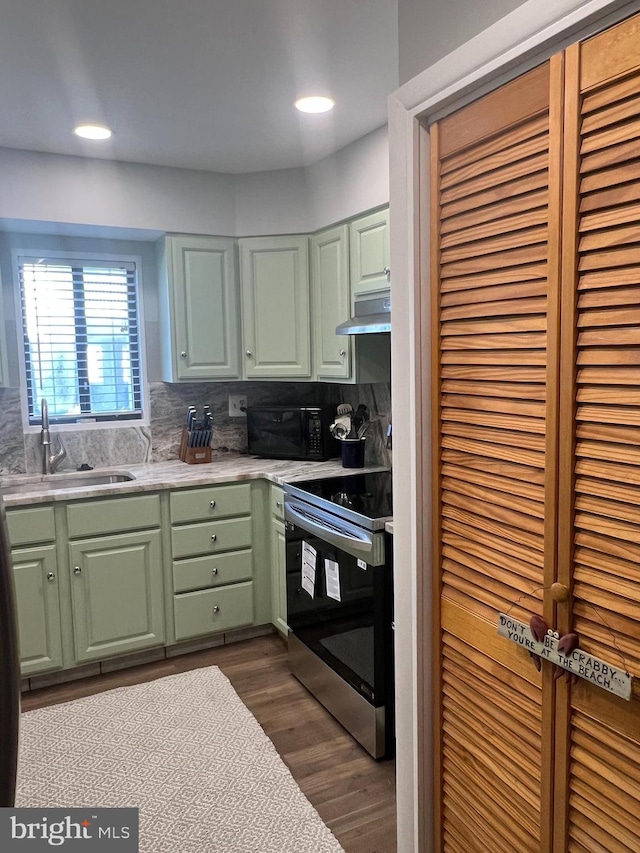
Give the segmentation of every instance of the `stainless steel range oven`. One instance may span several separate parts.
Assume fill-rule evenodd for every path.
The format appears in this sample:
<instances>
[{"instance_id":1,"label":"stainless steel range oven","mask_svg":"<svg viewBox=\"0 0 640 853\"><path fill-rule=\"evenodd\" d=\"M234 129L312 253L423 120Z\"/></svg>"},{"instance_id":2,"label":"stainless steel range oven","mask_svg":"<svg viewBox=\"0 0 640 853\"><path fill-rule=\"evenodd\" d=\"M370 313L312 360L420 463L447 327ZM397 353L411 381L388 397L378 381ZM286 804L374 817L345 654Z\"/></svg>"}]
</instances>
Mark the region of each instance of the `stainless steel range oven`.
<instances>
[{"instance_id":1,"label":"stainless steel range oven","mask_svg":"<svg viewBox=\"0 0 640 853\"><path fill-rule=\"evenodd\" d=\"M374 472L287 484L285 490L286 559L287 569L287 617L289 629L289 659L291 671L367 750L375 759L390 756L394 750L393 704L393 596L391 536L383 529L392 516L391 472Z\"/></svg>"}]
</instances>

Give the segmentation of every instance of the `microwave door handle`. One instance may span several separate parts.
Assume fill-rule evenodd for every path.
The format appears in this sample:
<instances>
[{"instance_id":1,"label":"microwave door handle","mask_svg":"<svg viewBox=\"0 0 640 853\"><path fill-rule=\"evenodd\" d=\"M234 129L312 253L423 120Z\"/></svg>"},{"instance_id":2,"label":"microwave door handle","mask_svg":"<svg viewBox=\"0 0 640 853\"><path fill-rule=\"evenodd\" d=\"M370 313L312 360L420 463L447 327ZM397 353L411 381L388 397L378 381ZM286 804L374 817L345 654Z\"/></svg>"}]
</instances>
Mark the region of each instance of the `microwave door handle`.
<instances>
[{"instance_id":1,"label":"microwave door handle","mask_svg":"<svg viewBox=\"0 0 640 853\"><path fill-rule=\"evenodd\" d=\"M367 555L373 551L373 539L364 533L362 537L352 536L345 532L332 527L328 527L320 520L308 513L300 510L288 502L285 507L285 518L306 531L316 535L328 543L353 553L355 551Z\"/></svg>"}]
</instances>

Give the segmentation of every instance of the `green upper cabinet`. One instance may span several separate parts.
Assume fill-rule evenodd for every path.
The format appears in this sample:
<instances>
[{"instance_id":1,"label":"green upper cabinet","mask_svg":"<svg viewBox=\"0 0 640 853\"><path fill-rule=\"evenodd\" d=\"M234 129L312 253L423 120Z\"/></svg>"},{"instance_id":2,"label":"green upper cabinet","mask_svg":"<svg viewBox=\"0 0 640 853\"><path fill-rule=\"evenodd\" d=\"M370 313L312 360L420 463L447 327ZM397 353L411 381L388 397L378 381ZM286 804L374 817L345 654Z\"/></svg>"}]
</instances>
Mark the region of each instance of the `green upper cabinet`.
<instances>
[{"instance_id":1,"label":"green upper cabinet","mask_svg":"<svg viewBox=\"0 0 640 853\"><path fill-rule=\"evenodd\" d=\"M240 377L240 334L238 281L235 240L214 237L170 236L165 238L161 260L164 305L163 330L167 351L164 358L163 377L166 381L193 381Z\"/></svg>"},{"instance_id":2,"label":"green upper cabinet","mask_svg":"<svg viewBox=\"0 0 640 853\"><path fill-rule=\"evenodd\" d=\"M349 278L349 229L347 224L318 233L312 240L312 281L313 297L315 372L318 379L348 379L351 374L351 361L352 343L350 336L337 336L335 330L337 325L348 319L351 313Z\"/></svg>"},{"instance_id":3,"label":"green upper cabinet","mask_svg":"<svg viewBox=\"0 0 640 853\"><path fill-rule=\"evenodd\" d=\"M242 291L244 364L245 379L270 378L310 378L311 369L309 258L308 237L298 235L243 239L239 241Z\"/></svg>"},{"instance_id":4,"label":"green upper cabinet","mask_svg":"<svg viewBox=\"0 0 640 853\"><path fill-rule=\"evenodd\" d=\"M389 288L389 208L359 218L350 222L350 259L351 291L352 297L356 294L374 292Z\"/></svg>"}]
</instances>

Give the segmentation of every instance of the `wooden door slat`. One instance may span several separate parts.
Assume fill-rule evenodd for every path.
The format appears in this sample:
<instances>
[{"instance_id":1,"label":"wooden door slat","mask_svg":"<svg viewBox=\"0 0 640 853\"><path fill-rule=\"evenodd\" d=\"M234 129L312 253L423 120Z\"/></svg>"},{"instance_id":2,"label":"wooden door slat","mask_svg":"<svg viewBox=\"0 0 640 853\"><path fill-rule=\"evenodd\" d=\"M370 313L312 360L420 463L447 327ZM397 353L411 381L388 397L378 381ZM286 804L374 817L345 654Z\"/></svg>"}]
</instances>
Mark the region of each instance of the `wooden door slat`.
<instances>
[{"instance_id":1,"label":"wooden door slat","mask_svg":"<svg viewBox=\"0 0 640 853\"><path fill-rule=\"evenodd\" d=\"M546 315L547 303L546 297L526 299L522 299L517 287L513 287L514 297L501 302L473 302L450 308L443 308L441 312L441 322L446 323L458 319L478 318L479 319L509 315L526 315L531 314Z\"/></svg>"},{"instance_id":2,"label":"wooden door slat","mask_svg":"<svg viewBox=\"0 0 640 853\"><path fill-rule=\"evenodd\" d=\"M447 478L461 482L470 487L474 484L493 492L502 491L511 496L520 496L526 498L530 502L534 501L540 504L544 503L544 495L539 485L510 478L506 476L500 476L459 466L451 463L444 463L442 467L443 482ZM543 518L543 506L536 512Z\"/></svg>"},{"instance_id":3,"label":"wooden door slat","mask_svg":"<svg viewBox=\"0 0 640 853\"><path fill-rule=\"evenodd\" d=\"M514 432L507 430L491 430L468 423L466 419L460 422L450 421L442 425L442 434L474 439L481 441L489 441L498 442L510 446L521 447L540 451L544 450L544 440L543 436L527 432Z\"/></svg>"},{"instance_id":4,"label":"wooden door slat","mask_svg":"<svg viewBox=\"0 0 640 853\"><path fill-rule=\"evenodd\" d=\"M457 168L441 173L440 187L443 194L450 187L463 183L480 175L495 171L503 167L510 167L517 162L529 160L532 156L548 152L548 135L546 129L536 135L530 136L521 142L508 148L502 148L491 153L487 153L484 157L475 156L473 160L467 164L460 164Z\"/></svg>"},{"instance_id":5,"label":"wooden door slat","mask_svg":"<svg viewBox=\"0 0 640 853\"><path fill-rule=\"evenodd\" d=\"M501 284L485 287L481 286L473 288L442 292L440 304L443 311L455 306L469 307L478 303L484 311L484 306L490 304L510 303L515 300L537 299L541 297L546 300L547 292L546 282L542 280L535 280L507 284Z\"/></svg>"},{"instance_id":6,"label":"wooden door slat","mask_svg":"<svg viewBox=\"0 0 640 853\"><path fill-rule=\"evenodd\" d=\"M545 384L506 382L495 382L489 383L475 382L453 379L444 379L441 386L443 394L462 395L469 395L481 397L500 397L504 399L531 400L544 401L546 396Z\"/></svg>"},{"instance_id":7,"label":"wooden door slat","mask_svg":"<svg viewBox=\"0 0 640 853\"><path fill-rule=\"evenodd\" d=\"M640 282L632 286L625 286L611 287L604 290L584 290L580 293L578 301L578 308L579 312L585 311L592 308L614 308L622 305L635 307L637 312L640 303Z\"/></svg>"},{"instance_id":8,"label":"wooden door slat","mask_svg":"<svg viewBox=\"0 0 640 853\"><path fill-rule=\"evenodd\" d=\"M488 222L503 221L508 221L537 208L546 208L548 203L548 190L544 187L539 189L523 193L511 195L503 200L481 205L467 212L449 216L443 215L440 230L443 239L454 232L460 232Z\"/></svg>"},{"instance_id":9,"label":"wooden door slat","mask_svg":"<svg viewBox=\"0 0 640 853\"><path fill-rule=\"evenodd\" d=\"M505 149L509 149L521 142L547 132L548 124L548 119L545 114L535 119L531 119L483 142L477 143L471 147L454 154L442 158L440 165L440 174L445 175L452 171L483 159Z\"/></svg>"},{"instance_id":10,"label":"wooden door slat","mask_svg":"<svg viewBox=\"0 0 640 853\"><path fill-rule=\"evenodd\" d=\"M500 256L514 248L528 247L538 244L546 244L548 231L546 224L542 226L533 226L511 233L505 232L498 235L477 240L473 242L465 242L459 245L455 245L450 248L442 247L440 257L443 266L452 265L471 258L475 260L488 255L496 255Z\"/></svg>"},{"instance_id":11,"label":"wooden door slat","mask_svg":"<svg viewBox=\"0 0 640 853\"><path fill-rule=\"evenodd\" d=\"M470 195L462 195L457 199L445 202L441 198L441 220L446 223L450 218L466 214L473 215L473 211L490 209L494 205L517 197L534 196L540 190L546 190L548 183L546 164L542 164L540 170L530 173L525 173L522 177L515 179L508 183L496 185Z\"/></svg>"},{"instance_id":12,"label":"wooden door slat","mask_svg":"<svg viewBox=\"0 0 640 853\"><path fill-rule=\"evenodd\" d=\"M596 112L592 110L587 114L583 111L583 118L581 128L581 134L587 135L596 131L621 122L640 117L640 97L636 91L627 93L629 96L621 100L614 99L610 90L609 93L610 99Z\"/></svg>"}]
</instances>

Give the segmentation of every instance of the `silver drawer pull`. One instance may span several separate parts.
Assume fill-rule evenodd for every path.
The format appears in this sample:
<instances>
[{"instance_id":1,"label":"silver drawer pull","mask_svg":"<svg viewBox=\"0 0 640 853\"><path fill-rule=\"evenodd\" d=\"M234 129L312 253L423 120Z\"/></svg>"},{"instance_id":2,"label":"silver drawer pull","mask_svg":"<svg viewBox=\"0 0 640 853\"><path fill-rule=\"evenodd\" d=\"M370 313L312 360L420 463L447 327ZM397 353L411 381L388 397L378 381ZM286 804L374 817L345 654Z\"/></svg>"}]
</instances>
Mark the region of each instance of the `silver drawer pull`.
<instances>
[{"instance_id":1,"label":"silver drawer pull","mask_svg":"<svg viewBox=\"0 0 640 853\"><path fill-rule=\"evenodd\" d=\"M212 569L212 573L214 576L218 574L218 569L217 567L213 567Z\"/></svg>"},{"instance_id":2,"label":"silver drawer pull","mask_svg":"<svg viewBox=\"0 0 640 853\"><path fill-rule=\"evenodd\" d=\"M213 607L213 611L214 613L218 613L220 611L220 607L218 605L214 605Z\"/></svg>"},{"instance_id":3,"label":"silver drawer pull","mask_svg":"<svg viewBox=\"0 0 640 853\"><path fill-rule=\"evenodd\" d=\"M346 355L346 351L344 349L340 349L339 354L342 358L343 357Z\"/></svg>"},{"instance_id":4,"label":"silver drawer pull","mask_svg":"<svg viewBox=\"0 0 640 853\"><path fill-rule=\"evenodd\" d=\"M51 582L55 579L55 575L53 572L49 572L46 576L48 581Z\"/></svg>"},{"instance_id":5,"label":"silver drawer pull","mask_svg":"<svg viewBox=\"0 0 640 853\"><path fill-rule=\"evenodd\" d=\"M215 542L217 538L217 536L216 534L212 534L211 539L212 542Z\"/></svg>"},{"instance_id":6,"label":"silver drawer pull","mask_svg":"<svg viewBox=\"0 0 640 853\"><path fill-rule=\"evenodd\" d=\"M182 351L180 354L181 358L186 359L187 357L187 353L186 351Z\"/></svg>"},{"instance_id":7,"label":"silver drawer pull","mask_svg":"<svg viewBox=\"0 0 640 853\"><path fill-rule=\"evenodd\" d=\"M276 507L281 509L282 505L281 501L276 501Z\"/></svg>"},{"instance_id":8,"label":"silver drawer pull","mask_svg":"<svg viewBox=\"0 0 640 853\"><path fill-rule=\"evenodd\" d=\"M214 500L213 499L210 503L210 508L214 509L216 505L216 501Z\"/></svg>"},{"instance_id":9,"label":"silver drawer pull","mask_svg":"<svg viewBox=\"0 0 640 853\"><path fill-rule=\"evenodd\" d=\"M83 569L79 566L75 566L73 570L75 572L73 573L77 575L81 574L82 570Z\"/></svg>"}]
</instances>

